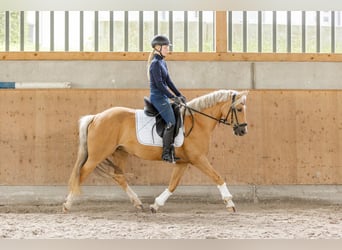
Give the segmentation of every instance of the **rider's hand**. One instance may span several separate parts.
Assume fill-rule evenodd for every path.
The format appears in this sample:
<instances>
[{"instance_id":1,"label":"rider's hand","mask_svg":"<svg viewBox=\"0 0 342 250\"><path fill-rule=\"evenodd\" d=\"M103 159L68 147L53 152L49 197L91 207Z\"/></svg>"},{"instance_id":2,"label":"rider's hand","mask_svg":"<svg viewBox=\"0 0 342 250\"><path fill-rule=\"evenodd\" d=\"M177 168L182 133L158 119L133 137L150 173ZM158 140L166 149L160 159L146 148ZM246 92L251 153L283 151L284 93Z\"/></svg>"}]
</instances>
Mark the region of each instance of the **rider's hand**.
<instances>
[{"instance_id":1,"label":"rider's hand","mask_svg":"<svg viewBox=\"0 0 342 250\"><path fill-rule=\"evenodd\" d=\"M173 102L178 105L182 103L181 97L177 96L173 98Z\"/></svg>"},{"instance_id":2,"label":"rider's hand","mask_svg":"<svg viewBox=\"0 0 342 250\"><path fill-rule=\"evenodd\" d=\"M181 102L185 104L186 104L187 101L185 96L181 95L180 98Z\"/></svg>"}]
</instances>

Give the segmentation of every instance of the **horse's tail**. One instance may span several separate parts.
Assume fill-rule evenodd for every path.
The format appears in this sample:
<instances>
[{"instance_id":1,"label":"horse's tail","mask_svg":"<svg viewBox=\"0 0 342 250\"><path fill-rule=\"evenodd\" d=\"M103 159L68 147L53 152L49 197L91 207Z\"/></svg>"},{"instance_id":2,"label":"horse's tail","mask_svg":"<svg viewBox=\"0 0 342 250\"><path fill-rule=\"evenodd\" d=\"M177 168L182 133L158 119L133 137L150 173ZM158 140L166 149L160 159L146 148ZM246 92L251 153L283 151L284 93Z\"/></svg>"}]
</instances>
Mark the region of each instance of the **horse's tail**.
<instances>
[{"instance_id":1,"label":"horse's tail","mask_svg":"<svg viewBox=\"0 0 342 250\"><path fill-rule=\"evenodd\" d=\"M88 116L83 116L79 121L79 143L77 159L71 174L69 181L69 186L70 192L74 193L75 194L79 194L80 192L80 169L82 168L86 161L88 157L87 141L88 129L89 124L93 121L94 115L86 115Z\"/></svg>"}]
</instances>

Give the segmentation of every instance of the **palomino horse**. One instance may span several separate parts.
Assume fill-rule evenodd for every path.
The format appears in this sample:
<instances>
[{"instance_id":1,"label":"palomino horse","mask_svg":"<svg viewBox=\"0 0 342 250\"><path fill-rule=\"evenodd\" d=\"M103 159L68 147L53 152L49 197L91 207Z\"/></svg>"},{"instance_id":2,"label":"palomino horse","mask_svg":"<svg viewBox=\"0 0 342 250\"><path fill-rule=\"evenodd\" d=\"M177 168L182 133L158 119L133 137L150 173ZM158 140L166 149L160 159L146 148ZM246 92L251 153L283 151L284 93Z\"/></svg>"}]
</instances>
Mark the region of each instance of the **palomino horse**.
<instances>
[{"instance_id":1,"label":"palomino horse","mask_svg":"<svg viewBox=\"0 0 342 250\"><path fill-rule=\"evenodd\" d=\"M114 169L112 177L126 193L135 207L142 209L142 203L135 192L129 186L124 174L124 168L127 157L133 155L146 160L161 160L162 147L145 146L138 142L135 131L136 127L135 114L136 110L123 107L113 107L95 115L88 115L81 118L79 124L79 146L77 159L69 180L69 193L63 206L64 213L71 208L74 196L80 193L80 186L94 169L104 164ZM241 136L247 134L246 109L246 101L248 91L218 90L191 100L185 105L184 127L188 132L181 147L175 149L176 156L181 159L175 164L170 164L173 168L168 188L158 196L150 207L152 212L156 212L166 201L175 190L189 163L196 167L213 180L217 186L227 209L235 211L235 206L230 193L224 180L212 166L207 157L211 133L219 122L231 126L235 135Z\"/></svg>"}]
</instances>

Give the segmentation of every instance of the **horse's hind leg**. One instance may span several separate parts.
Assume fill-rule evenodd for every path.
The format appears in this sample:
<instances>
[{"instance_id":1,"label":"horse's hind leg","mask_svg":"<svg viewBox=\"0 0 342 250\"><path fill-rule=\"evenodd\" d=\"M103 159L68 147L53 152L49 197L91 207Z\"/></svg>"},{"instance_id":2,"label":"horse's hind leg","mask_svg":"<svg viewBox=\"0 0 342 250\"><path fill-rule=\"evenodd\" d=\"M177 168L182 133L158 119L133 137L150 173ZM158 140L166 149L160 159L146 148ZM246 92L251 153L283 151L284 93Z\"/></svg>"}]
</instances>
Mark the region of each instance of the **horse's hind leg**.
<instances>
[{"instance_id":1,"label":"horse's hind leg","mask_svg":"<svg viewBox=\"0 0 342 250\"><path fill-rule=\"evenodd\" d=\"M118 183L118 184L126 193L135 207L142 211L143 207L142 203L138 197L138 195L133 191L129 185L128 186L127 180L124 174L124 168L127 160L128 154L129 153L119 150L118 150L113 154L114 155L106 160L110 162L109 163L114 169L113 179Z\"/></svg>"},{"instance_id":2,"label":"horse's hind leg","mask_svg":"<svg viewBox=\"0 0 342 250\"><path fill-rule=\"evenodd\" d=\"M106 160L106 155L111 155L110 148L109 146L107 151L103 150L104 151L96 150L88 150L88 156L84 164L80 164L75 166L79 166L78 172L77 170L73 171L72 183L70 191L63 206L63 212L70 210L75 195L80 193L79 189L81 184L85 181L88 176L93 172L97 165L103 161L105 158ZM90 148L90 144L88 141L88 149ZM96 148L96 144L94 147L92 144L92 148Z\"/></svg>"},{"instance_id":3,"label":"horse's hind leg","mask_svg":"<svg viewBox=\"0 0 342 250\"><path fill-rule=\"evenodd\" d=\"M135 207L139 209L139 210L143 210L143 206L141 201L140 200L137 195L131 188L127 183L126 179L123 173L117 172L115 173L114 174L113 179L117 182L126 193Z\"/></svg>"},{"instance_id":4,"label":"horse's hind leg","mask_svg":"<svg viewBox=\"0 0 342 250\"><path fill-rule=\"evenodd\" d=\"M80 176L76 178L79 178L79 184L77 185L81 185L84 181L94 169L98 163L100 161L95 161L88 158L87 160L80 170ZM71 208L75 195L79 193L79 191L73 191L73 189L71 189L64 203L63 204L63 212L66 212L71 209Z\"/></svg>"}]
</instances>

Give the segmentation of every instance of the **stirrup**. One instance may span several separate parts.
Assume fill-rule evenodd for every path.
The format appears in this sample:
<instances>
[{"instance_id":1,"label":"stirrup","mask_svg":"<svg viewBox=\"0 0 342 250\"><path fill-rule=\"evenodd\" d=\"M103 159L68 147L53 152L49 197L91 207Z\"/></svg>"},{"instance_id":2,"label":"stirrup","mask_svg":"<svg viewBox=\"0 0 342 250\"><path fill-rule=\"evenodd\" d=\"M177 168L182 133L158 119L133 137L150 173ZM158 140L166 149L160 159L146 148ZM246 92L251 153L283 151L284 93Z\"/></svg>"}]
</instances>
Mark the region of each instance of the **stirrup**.
<instances>
[{"instance_id":1,"label":"stirrup","mask_svg":"<svg viewBox=\"0 0 342 250\"><path fill-rule=\"evenodd\" d=\"M179 160L180 160L180 157L177 157L175 154L175 150L174 145L173 143L170 151L170 154L172 158L174 163Z\"/></svg>"},{"instance_id":2,"label":"stirrup","mask_svg":"<svg viewBox=\"0 0 342 250\"><path fill-rule=\"evenodd\" d=\"M172 152L168 153L170 154L162 155L162 159L163 161L175 164L177 160L180 160L180 158L176 157Z\"/></svg>"},{"instance_id":3,"label":"stirrup","mask_svg":"<svg viewBox=\"0 0 342 250\"><path fill-rule=\"evenodd\" d=\"M177 161L181 159L182 158L174 156L174 160Z\"/></svg>"},{"instance_id":4,"label":"stirrup","mask_svg":"<svg viewBox=\"0 0 342 250\"><path fill-rule=\"evenodd\" d=\"M173 163L175 163L174 157L171 156L173 155L168 154L166 155L162 155L162 160L166 162Z\"/></svg>"},{"instance_id":5,"label":"stirrup","mask_svg":"<svg viewBox=\"0 0 342 250\"><path fill-rule=\"evenodd\" d=\"M180 160L180 158L175 156L176 155L172 155L172 154L170 155L166 155L162 157L162 160L167 162L175 164L176 162L176 161Z\"/></svg>"}]
</instances>

